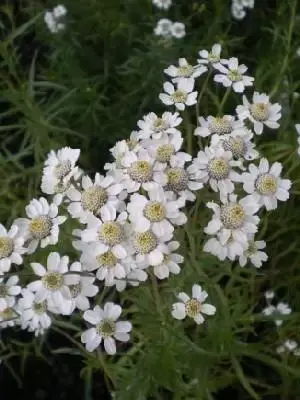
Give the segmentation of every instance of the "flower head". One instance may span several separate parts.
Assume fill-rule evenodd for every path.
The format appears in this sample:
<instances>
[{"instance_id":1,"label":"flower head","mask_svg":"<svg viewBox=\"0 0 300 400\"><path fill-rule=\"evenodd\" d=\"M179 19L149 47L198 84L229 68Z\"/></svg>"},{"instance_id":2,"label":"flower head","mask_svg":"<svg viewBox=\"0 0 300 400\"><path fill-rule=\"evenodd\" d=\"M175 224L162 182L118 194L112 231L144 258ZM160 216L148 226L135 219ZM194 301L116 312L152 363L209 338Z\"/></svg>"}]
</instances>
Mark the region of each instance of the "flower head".
<instances>
[{"instance_id":1,"label":"flower head","mask_svg":"<svg viewBox=\"0 0 300 400\"><path fill-rule=\"evenodd\" d=\"M176 88L169 82L164 82L164 89L166 93L162 93L158 96L162 102L167 105L174 105L178 110L183 111L186 106L190 106L196 104L197 91L193 91L194 87L194 79L188 78L189 79L180 80L177 84Z\"/></svg>"},{"instance_id":2,"label":"flower head","mask_svg":"<svg viewBox=\"0 0 300 400\"><path fill-rule=\"evenodd\" d=\"M216 69L222 73L220 74L216 74L214 77L215 82L222 83L226 87L232 87L235 92L240 93L244 92L246 86L252 86L253 84L254 78L246 75L244 75L248 68L244 64L239 65L237 58L230 58L228 62L228 66L226 67L220 63L215 66Z\"/></svg>"}]
</instances>

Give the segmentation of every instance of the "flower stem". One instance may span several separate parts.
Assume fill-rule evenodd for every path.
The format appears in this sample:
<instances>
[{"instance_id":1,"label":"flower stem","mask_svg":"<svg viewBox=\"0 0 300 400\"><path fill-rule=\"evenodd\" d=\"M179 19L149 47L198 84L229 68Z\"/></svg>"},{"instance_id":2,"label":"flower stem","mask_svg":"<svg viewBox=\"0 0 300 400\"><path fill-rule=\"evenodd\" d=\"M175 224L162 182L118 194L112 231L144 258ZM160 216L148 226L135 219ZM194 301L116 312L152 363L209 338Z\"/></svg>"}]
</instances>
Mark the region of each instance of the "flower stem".
<instances>
[{"instance_id":1,"label":"flower stem","mask_svg":"<svg viewBox=\"0 0 300 400\"><path fill-rule=\"evenodd\" d=\"M228 99L231 89L231 87L228 87L226 90L226 91L220 104L218 111L218 116L221 116L223 112L223 109Z\"/></svg>"}]
</instances>

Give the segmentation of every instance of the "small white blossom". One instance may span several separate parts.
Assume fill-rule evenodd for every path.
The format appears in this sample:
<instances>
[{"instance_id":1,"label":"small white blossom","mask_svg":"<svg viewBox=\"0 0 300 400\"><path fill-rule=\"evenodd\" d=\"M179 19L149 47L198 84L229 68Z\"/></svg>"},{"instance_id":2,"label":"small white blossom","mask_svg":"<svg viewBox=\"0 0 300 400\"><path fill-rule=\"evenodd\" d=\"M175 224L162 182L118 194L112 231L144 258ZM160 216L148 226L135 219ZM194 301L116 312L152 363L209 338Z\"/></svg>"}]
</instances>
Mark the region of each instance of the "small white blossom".
<instances>
[{"instance_id":1,"label":"small white blossom","mask_svg":"<svg viewBox=\"0 0 300 400\"><path fill-rule=\"evenodd\" d=\"M92 352L99 347L102 341L104 342L104 348L107 353L112 355L116 353L116 346L115 339L122 342L126 342L130 340L129 332L132 330L132 326L130 322L126 321L117 321L121 314L123 308L111 302L107 302L104 306L104 310L98 306L95 306L93 310L88 310L84 312L83 317L89 323L94 326L82 333L81 338L82 343L84 343L87 351Z\"/></svg>"},{"instance_id":2,"label":"small white blossom","mask_svg":"<svg viewBox=\"0 0 300 400\"><path fill-rule=\"evenodd\" d=\"M25 238L25 242L28 247L27 251L30 255L37 249L39 242L42 249L49 245L54 245L58 242L59 230L59 225L65 222L67 216L58 216L58 208L56 204L49 204L45 198L41 197L42 198L31 200L29 204L25 208L28 218L21 218L16 220L15 224L19 226L21 235Z\"/></svg>"},{"instance_id":3,"label":"small white blossom","mask_svg":"<svg viewBox=\"0 0 300 400\"><path fill-rule=\"evenodd\" d=\"M202 137L206 137L210 135L218 135L222 136L223 135L232 133L234 130L238 129L243 128L243 122L230 115L225 115L222 117L218 117L208 116L207 118L199 117L199 122L200 126L195 129L194 135Z\"/></svg>"},{"instance_id":4,"label":"small white blossom","mask_svg":"<svg viewBox=\"0 0 300 400\"><path fill-rule=\"evenodd\" d=\"M44 165L41 187L42 192L51 195L55 195L56 202L60 202L67 191L72 185L71 180L75 181L80 177L81 172L76 165L80 154L80 150L66 147L60 149L56 152L52 150L48 155Z\"/></svg>"},{"instance_id":5,"label":"small white blossom","mask_svg":"<svg viewBox=\"0 0 300 400\"><path fill-rule=\"evenodd\" d=\"M197 61L200 64L208 64L214 66L218 64L219 63L223 64L227 64L228 61L226 59L222 59L220 58L221 52L222 49L220 44L214 44L210 52L206 50L202 50L198 53L200 57Z\"/></svg>"},{"instance_id":6,"label":"small white blossom","mask_svg":"<svg viewBox=\"0 0 300 400\"><path fill-rule=\"evenodd\" d=\"M51 306L51 301L61 314L68 314L69 309L68 304L66 301L71 299L71 294L69 286L78 284L80 280L79 275L72 274L68 274L69 270L68 268L69 258L66 256L60 257L59 253L53 252L49 254L47 261L47 269L39 263L31 263L31 266L35 274L41 278L28 284L27 288L35 293L35 301L38 303L42 303L46 300L47 307Z\"/></svg>"},{"instance_id":7,"label":"small white blossom","mask_svg":"<svg viewBox=\"0 0 300 400\"><path fill-rule=\"evenodd\" d=\"M87 219L89 215L99 215L102 209L106 204L107 206L117 208L119 204L118 196L123 189L123 186L119 183L115 183L113 177L109 175L103 176L96 172L94 183L89 176L82 176L82 191L75 188L70 189L67 194L71 202L68 206L68 210L72 217L78 219L82 223L86 223Z\"/></svg>"},{"instance_id":8,"label":"small white blossom","mask_svg":"<svg viewBox=\"0 0 300 400\"><path fill-rule=\"evenodd\" d=\"M275 296L275 294L273 290L269 290L264 293L265 298L267 301L272 300Z\"/></svg>"},{"instance_id":9,"label":"small white blossom","mask_svg":"<svg viewBox=\"0 0 300 400\"><path fill-rule=\"evenodd\" d=\"M263 315L268 316L275 316L275 322L276 326L281 326L283 322L283 320L279 317L282 315L287 315L291 314L292 310L288 304L287 303L279 302L276 306L272 305L267 306L267 307L262 310Z\"/></svg>"},{"instance_id":10,"label":"small white blossom","mask_svg":"<svg viewBox=\"0 0 300 400\"><path fill-rule=\"evenodd\" d=\"M194 79L200 76L207 71L207 67L203 66L204 65L193 66L189 64L185 58L180 58L179 61L178 66L171 65L166 69L164 70L165 74L166 74L171 77L173 82L176 83L183 79L193 78Z\"/></svg>"},{"instance_id":11,"label":"small white blossom","mask_svg":"<svg viewBox=\"0 0 300 400\"><path fill-rule=\"evenodd\" d=\"M10 277L4 282L4 278L0 278L0 311L2 312L5 310L14 306L16 302L16 297L21 291L21 287L18 285L19 279L17 275L14 275Z\"/></svg>"},{"instance_id":12,"label":"small white blossom","mask_svg":"<svg viewBox=\"0 0 300 400\"><path fill-rule=\"evenodd\" d=\"M1 275L10 270L12 264L21 265L23 262L22 254L26 253L27 250L23 247L24 242L24 238L20 234L20 230L17 225L13 225L8 232L5 227L0 223L0 275Z\"/></svg>"},{"instance_id":13,"label":"small white blossom","mask_svg":"<svg viewBox=\"0 0 300 400\"><path fill-rule=\"evenodd\" d=\"M172 24L171 29L171 34L174 38L179 39L183 38L186 35L185 26L183 23L179 22L176 22Z\"/></svg>"},{"instance_id":14,"label":"small white blossom","mask_svg":"<svg viewBox=\"0 0 300 400\"><path fill-rule=\"evenodd\" d=\"M172 4L172 0L152 0L153 6L154 4L157 8L166 10L169 9Z\"/></svg>"},{"instance_id":15,"label":"small white blossom","mask_svg":"<svg viewBox=\"0 0 300 400\"><path fill-rule=\"evenodd\" d=\"M194 87L194 79L189 78L189 79L180 80L177 84L175 88L171 82L165 82L163 87L166 93L162 93L158 96L162 102L167 105L174 105L178 110L183 111L186 106L191 106L197 103L197 91L193 91Z\"/></svg>"},{"instance_id":16,"label":"small white blossom","mask_svg":"<svg viewBox=\"0 0 300 400\"><path fill-rule=\"evenodd\" d=\"M178 112L173 113L169 112L164 112L160 118L155 113L151 112L143 117L143 120L139 120L138 123L140 130L138 133L138 138L143 139L147 139L151 138L156 139L160 139L164 133L169 134L176 134L179 132L177 128L180 123L182 122L182 118L180 117Z\"/></svg>"},{"instance_id":17,"label":"small white blossom","mask_svg":"<svg viewBox=\"0 0 300 400\"><path fill-rule=\"evenodd\" d=\"M157 24L154 30L154 34L157 36L161 36L166 39L171 37L172 35L172 28L173 24L171 20L167 19L163 18L165 19L160 19L157 23Z\"/></svg>"},{"instance_id":18,"label":"small white blossom","mask_svg":"<svg viewBox=\"0 0 300 400\"><path fill-rule=\"evenodd\" d=\"M239 105L236 110L239 118L242 120L249 119L254 125L254 130L256 134L260 135L263 131L264 125L272 129L275 129L279 127L279 123L277 122L281 117L281 107L278 103L272 104L270 103L269 98L266 94L261 94L257 92L254 92L251 104L247 99L246 96L243 96L243 105Z\"/></svg>"},{"instance_id":19,"label":"small white blossom","mask_svg":"<svg viewBox=\"0 0 300 400\"><path fill-rule=\"evenodd\" d=\"M65 25L62 21L62 18L67 14L67 10L63 5L59 5L55 7L54 7L52 11L47 11L44 15L44 20L47 26L51 33L57 33L65 29Z\"/></svg>"},{"instance_id":20,"label":"small white blossom","mask_svg":"<svg viewBox=\"0 0 300 400\"><path fill-rule=\"evenodd\" d=\"M249 171L242 174L241 180L243 183L243 187L246 192L250 194L248 197L262 206L265 206L267 210L272 210L277 208L277 200L282 201L286 201L289 197L289 190L291 186L291 181L287 179L281 179L280 176L282 169L282 165L276 161L270 168L268 159L262 158L258 167L253 164L249 164Z\"/></svg>"},{"instance_id":21,"label":"small white blossom","mask_svg":"<svg viewBox=\"0 0 300 400\"><path fill-rule=\"evenodd\" d=\"M45 330L49 328L52 322L49 314L47 310L47 306L46 301L40 303L36 302L35 294L27 288L24 288L21 293L22 295L18 303L17 309L20 316L20 321L21 329L25 329L30 332L34 332L36 336L43 334Z\"/></svg>"},{"instance_id":22,"label":"small white blossom","mask_svg":"<svg viewBox=\"0 0 300 400\"><path fill-rule=\"evenodd\" d=\"M248 258L252 264L257 268L261 267L263 262L267 261L268 257L266 253L262 251L261 250L265 248L266 244L265 241L254 241L254 237L250 238L249 239L248 246L246 250L244 252L239 258L239 263L241 267L243 267L247 264Z\"/></svg>"},{"instance_id":23,"label":"small white blossom","mask_svg":"<svg viewBox=\"0 0 300 400\"><path fill-rule=\"evenodd\" d=\"M219 62L215 67L222 74L217 74L213 77L215 82L222 83L224 87L232 87L235 92L240 93L244 92L246 86L252 86L253 84L254 78L246 75L244 75L248 68L243 64L239 65L237 58L230 58L228 62L228 66L226 67Z\"/></svg>"},{"instance_id":24,"label":"small white blossom","mask_svg":"<svg viewBox=\"0 0 300 400\"><path fill-rule=\"evenodd\" d=\"M282 345L281 345L276 348L276 352L279 354L287 353L291 353L296 356L300 356L300 349L297 342L293 340L288 340L284 341Z\"/></svg>"},{"instance_id":25,"label":"small white blossom","mask_svg":"<svg viewBox=\"0 0 300 400\"><path fill-rule=\"evenodd\" d=\"M208 296L207 292L203 290L200 285L194 284L192 288L192 299L187 294L183 292L179 293L177 297L180 301L172 305L172 315L175 319L182 320L187 316L193 319L197 324L201 324L204 322L204 318L203 314L210 315L214 315L216 312L216 308L212 305L204 302Z\"/></svg>"},{"instance_id":26,"label":"small white blossom","mask_svg":"<svg viewBox=\"0 0 300 400\"><path fill-rule=\"evenodd\" d=\"M180 246L179 242L175 241L172 241L164 245L163 252L163 262L160 264L153 267L153 271L155 275L158 279L164 279L168 278L171 273L176 275L180 273L180 268L179 264L183 263L184 259L182 255L174 253Z\"/></svg>"}]
</instances>

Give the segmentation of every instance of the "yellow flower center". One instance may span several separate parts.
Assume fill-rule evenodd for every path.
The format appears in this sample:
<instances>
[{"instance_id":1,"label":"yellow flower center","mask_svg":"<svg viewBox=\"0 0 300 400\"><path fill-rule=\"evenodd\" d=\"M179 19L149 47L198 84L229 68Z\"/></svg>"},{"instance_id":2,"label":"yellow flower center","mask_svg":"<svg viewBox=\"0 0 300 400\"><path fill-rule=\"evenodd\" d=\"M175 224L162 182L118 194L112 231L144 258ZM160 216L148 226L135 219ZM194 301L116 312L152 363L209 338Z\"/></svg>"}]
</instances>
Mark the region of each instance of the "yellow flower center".
<instances>
[{"instance_id":1,"label":"yellow flower center","mask_svg":"<svg viewBox=\"0 0 300 400\"><path fill-rule=\"evenodd\" d=\"M259 175L255 183L256 188L258 192L262 195L272 195L276 192L277 188L278 187L276 178L272 175L268 173L264 174Z\"/></svg>"},{"instance_id":2,"label":"yellow flower center","mask_svg":"<svg viewBox=\"0 0 300 400\"><path fill-rule=\"evenodd\" d=\"M136 233L134 237L133 245L137 253L143 254L147 254L154 250L156 248L157 244L157 239L155 235L152 231L145 231L147 232L140 233Z\"/></svg>"},{"instance_id":3,"label":"yellow flower center","mask_svg":"<svg viewBox=\"0 0 300 400\"><path fill-rule=\"evenodd\" d=\"M69 160L67 160L61 163L56 166L54 172L55 176L59 179L61 179L68 175L70 173L71 169L71 161Z\"/></svg>"},{"instance_id":4,"label":"yellow flower center","mask_svg":"<svg viewBox=\"0 0 300 400\"><path fill-rule=\"evenodd\" d=\"M115 332L116 325L114 321L108 319L104 319L103 321L98 324L96 328L99 335L103 336L104 338L112 336Z\"/></svg>"},{"instance_id":5,"label":"yellow flower center","mask_svg":"<svg viewBox=\"0 0 300 400\"><path fill-rule=\"evenodd\" d=\"M201 303L197 300L195 299L191 299L185 303L185 307L186 313L189 317L194 318L200 313L201 309Z\"/></svg>"},{"instance_id":6,"label":"yellow flower center","mask_svg":"<svg viewBox=\"0 0 300 400\"><path fill-rule=\"evenodd\" d=\"M33 305L33 309L35 312L35 313L40 315L46 312L47 308L47 304L46 300L40 303L34 302Z\"/></svg>"},{"instance_id":7,"label":"yellow flower center","mask_svg":"<svg viewBox=\"0 0 300 400\"><path fill-rule=\"evenodd\" d=\"M32 236L37 239L42 239L46 237L50 234L52 226L52 221L50 217L46 216L41 216L31 220L29 227L29 230Z\"/></svg>"},{"instance_id":8,"label":"yellow flower center","mask_svg":"<svg viewBox=\"0 0 300 400\"><path fill-rule=\"evenodd\" d=\"M190 77L192 75L194 71L193 66L192 66L189 64L187 64L187 65L179 67L178 70L178 75L182 77Z\"/></svg>"},{"instance_id":9,"label":"yellow flower center","mask_svg":"<svg viewBox=\"0 0 300 400\"><path fill-rule=\"evenodd\" d=\"M168 128L167 124L165 122L162 118L158 118L154 121L153 126L153 130L156 132L160 132Z\"/></svg>"},{"instance_id":10,"label":"yellow flower center","mask_svg":"<svg viewBox=\"0 0 300 400\"><path fill-rule=\"evenodd\" d=\"M0 284L0 298L6 297L8 294L8 290L6 285L4 284Z\"/></svg>"},{"instance_id":11,"label":"yellow flower center","mask_svg":"<svg viewBox=\"0 0 300 400\"><path fill-rule=\"evenodd\" d=\"M241 80L242 78L242 74L237 70L230 70L227 75L229 79L233 82L236 82Z\"/></svg>"},{"instance_id":12,"label":"yellow flower center","mask_svg":"<svg viewBox=\"0 0 300 400\"><path fill-rule=\"evenodd\" d=\"M268 104L264 103L255 103L251 105L250 110L251 114L255 120L263 122L264 121L268 120L269 116L269 108Z\"/></svg>"},{"instance_id":13,"label":"yellow flower center","mask_svg":"<svg viewBox=\"0 0 300 400\"><path fill-rule=\"evenodd\" d=\"M117 259L113 253L111 252L113 251L108 251L96 257L97 261L100 266L104 266L108 268L113 268L117 263Z\"/></svg>"},{"instance_id":14,"label":"yellow flower center","mask_svg":"<svg viewBox=\"0 0 300 400\"><path fill-rule=\"evenodd\" d=\"M169 168L167 172L167 173L168 184L167 185L169 190L174 190L172 191L178 192L187 189L188 185L189 178L187 173L184 169L180 168Z\"/></svg>"},{"instance_id":15,"label":"yellow flower center","mask_svg":"<svg viewBox=\"0 0 300 400\"><path fill-rule=\"evenodd\" d=\"M98 234L98 238L106 244L106 245L113 246L122 242L124 238L124 233L121 225L118 223L114 221L110 221L102 224L99 230Z\"/></svg>"},{"instance_id":16,"label":"yellow flower center","mask_svg":"<svg viewBox=\"0 0 300 400\"><path fill-rule=\"evenodd\" d=\"M152 177L152 167L150 163L146 161L136 161L131 164L131 165L128 171L130 178L135 181L141 183L143 183L151 181Z\"/></svg>"},{"instance_id":17,"label":"yellow flower center","mask_svg":"<svg viewBox=\"0 0 300 400\"><path fill-rule=\"evenodd\" d=\"M228 177L230 170L230 166L228 161L222 158L214 158L208 162L208 171L211 178L218 180L224 179Z\"/></svg>"},{"instance_id":18,"label":"yellow flower center","mask_svg":"<svg viewBox=\"0 0 300 400\"><path fill-rule=\"evenodd\" d=\"M0 259L2 259L8 257L12 254L13 250L13 241L11 238L5 237L0 237Z\"/></svg>"},{"instance_id":19,"label":"yellow flower center","mask_svg":"<svg viewBox=\"0 0 300 400\"><path fill-rule=\"evenodd\" d=\"M211 121L209 125L209 128L212 134L216 134L220 135L229 134L232 132L232 126L231 122L224 117L214 117Z\"/></svg>"},{"instance_id":20,"label":"yellow flower center","mask_svg":"<svg viewBox=\"0 0 300 400\"><path fill-rule=\"evenodd\" d=\"M154 201L153 202L149 201L147 205L145 207L143 212L145 217L151 222L159 222L163 221L166 215L166 211L165 207L162 203Z\"/></svg>"},{"instance_id":21,"label":"yellow flower center","mask_svg":"<svg viewBox=\"0 0 300 400\"><path fill-rule=\"evenodd\" d=\"M169 162L171 157L175 152L174 146L171 144L165 144L158 147L156 153L156 157L157 161L162 162Z\"/></svg>"},{"instance_id":22,"label":"yellow flower center","mask_svg":"<svg viewBox=\"0 0 300 400\"><path fill-rule=\"evenodd\" d=\"M232 137L228 139L223 141L223 146L224 150L229 151L231 151L234 158L238 159L243 157L245 154L247 149L244 141L242 137L236 137L234 138Z\"/></svg>"},{"instance_id":23,"label":"yellow flower center","mask_svg":"<svg viewBox=\"0 0 300 400\"><path fill-rule=\"evenodd\" d=\"M185 103L187 99L188 96L187 93L181 90L177 90L172 94L170 96L172 99L174 103Z\"/></svg>"},{"instance_id":24,"label":"yellow flower center","mask_svg":"<svg viewBox=\"0 0 300 400\"><path fill-rule=\"evenodd\" d=\"M63 286L64 279L63 278L63 274L56 272L50 272L48 273L42 277L42 281L47 289L53 291L55 291L59 289Z\"/></svg>"},{"instance_id":25,"label":"yellow flower center","mask_svg":"<svg viewBox=\"0 0 300 400\"><path fill-rule=\"evenodd\" d=\"M94 186L87 188L82 194L81 202L84 210L87 210L95 214L97 213L102 206L106 203L108 199L108 195L106 191L106 190L99 186Z\"/></svg>"},{"instance_id":26,"label":"yellow flower center","mask_svg":"<svg viewBox=\"0 0 300 400\"><path fill-rule=\"evenodd\" d=\"M221 207L220 216L222 222L225 228L230 229L236 229L242 226L243 223L246 215L244 210L242 206L240 204L236 203L230 203Z\"/></svg>"}]
</instances>

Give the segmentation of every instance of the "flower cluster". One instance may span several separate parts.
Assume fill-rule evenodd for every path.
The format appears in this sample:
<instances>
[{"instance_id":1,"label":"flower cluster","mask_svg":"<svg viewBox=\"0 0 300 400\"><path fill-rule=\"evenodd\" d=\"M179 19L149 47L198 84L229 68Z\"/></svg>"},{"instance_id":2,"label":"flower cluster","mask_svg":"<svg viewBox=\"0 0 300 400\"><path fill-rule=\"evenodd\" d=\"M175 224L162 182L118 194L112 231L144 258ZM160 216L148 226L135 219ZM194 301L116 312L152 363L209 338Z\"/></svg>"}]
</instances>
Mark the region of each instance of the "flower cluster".
<instances>
[{"instance_id":1,"label":"flower cluster","mask_svg":"<svg viewBox=\"0 0 300 400\"><path fill-rule=\"evenodd\" d=\"M239 64L237 58L221 59L221 45L215 44L210 51L200 50L196 66L191 64L184 58L164 70L169 80L163 84L164 92L159 95L160 101L173 109L160 115L150 112L137 122L137 130L132 132L129 139L118 141L111 150L112 162L105 165L105 174L96 173L92 178L77 166L80 150L67 147L49 153L44 165L41 188L46 197L31 200L25 210L27 217L17 219L8 231L0 224L0 319L2 326L17 324L38 336L48 329L58 315L70 315L75 312L82 313L82 319L89 325L80 337L88 351L93 351L102 344L108 354L116 353L116 341L127 342L130 338L131 322L118 320L122 312L121 306L110 301L103 305L98 304L104 288L109 287L121 292L129 286L137 286L148 280L149 275L159 281L180 273L184 258L178 251L180 244L176 238L176 231L186 223L191 202L196 200L198 191L206 190L213 199L206 204L214 215L203 231L210 236L203 249L215 255L221 260L238 260L242 268L249 261L258 269L267 258L263 250L266 243L255 238L260 220L258 213L261 209L271 210L277 208L277 201L286 201L289 196L290 180L280 178L282 167L277 161L271 166L264 157L256 164L251 162L261 157L255 147L254 137L265 130L277 128L281 109L278 104L271 104L267 95L255 92L250 103L245 96L242 104L237 106L235 115L223 115L222 110L230 90L240 93L255 80L245 74L247 67ZM18 273L24 254L33 254L39 249L55 245L59 239L60 227L72 218L72 226L77 223L72 244L78 253L78 259L70 263L69 258L53 251L48 254L46 265L31 262L32 280L24 287L19 286ZM181 320L188 316L198 324L205 322L202 314L213 315L217 311L213 305L204 303L209 294L198 285L192 285L192 299L184 291L177 294L180 302L174 303L171 312L174 318ZM214 81L223 85L227 89L216 116L198 116L201 97L196 89L198 80L205 74L214 74ZM185 132L183 111L193 106L197 109L196 129ZM197 138L200 148L195 157L184 151L183 144L186 139L190 153ZM5 274L13 269L17 271L7 279Z\"/></svg>"},{"instance_id":2,"label":"flower cluster","mask_svg":"<svg viewBox=\"0 0 300 400\"><path fill-rule=\"evenodd\" d=\"M186 34L185 29L185 25L180 22L173 22L169 19L163 18L158 21L154 30L154 34L161 37L165 39L170 39L172 38L179 39L183 38ZM172 0L152 0L154 6L160 9L164 10L168 10L172 4Z\"/></svg>"},{"instance_id":3,"label":"flower cluster","mask_svg":"<svg viewBox=\"0 0 300 400\"><path fill-rule=\"evenodd\" d=\"M64 17L65 17L67 13L67 9L62 5L56 5L58 6L54 7L52 11L49 11L45 12L44 16L44 20L48 28L51 33L57 33L64 30L65 28Z\"/></svg>"},{"instance_id":4,"label":"flower cluster","mask_svg":"<svg viewBox=\"0 0 300 400\"><path fill-rule=\"evenodd\" d=\"M254 0L232 0L231 11L232 15L235 19L240 20L244 19L246 15L246 10L247 8L251 9L254 8L255 2Z\"/></svg>"},{"instance_id":5,"label":"flower cluster","mask_svg":"<svg viewBox=\"0 0 300 400\"><path fill-rule=\"evenodd\" d=\"M271 317L275 318L274 321L276 326L279 327L283 324L283 320L282 320L281 316L288 315L292 313L292 309L290 307L287 303L281 302L277 303L277 305L272 304L272 300L273 300L275 296L274 292L268 290L265 294L265 298L267 303L267 307L266 307L262 310L262 314L268 317Z\"/></svg>"}]
</instances>

